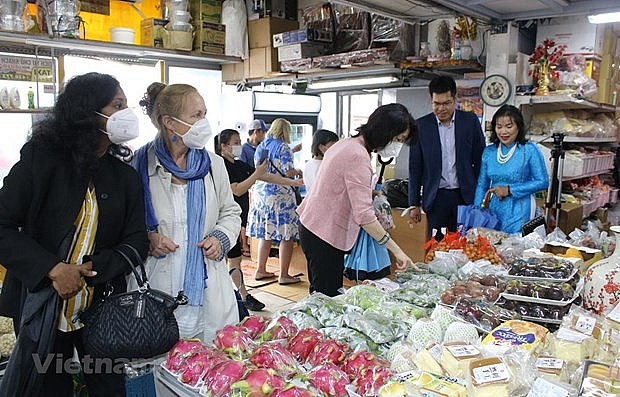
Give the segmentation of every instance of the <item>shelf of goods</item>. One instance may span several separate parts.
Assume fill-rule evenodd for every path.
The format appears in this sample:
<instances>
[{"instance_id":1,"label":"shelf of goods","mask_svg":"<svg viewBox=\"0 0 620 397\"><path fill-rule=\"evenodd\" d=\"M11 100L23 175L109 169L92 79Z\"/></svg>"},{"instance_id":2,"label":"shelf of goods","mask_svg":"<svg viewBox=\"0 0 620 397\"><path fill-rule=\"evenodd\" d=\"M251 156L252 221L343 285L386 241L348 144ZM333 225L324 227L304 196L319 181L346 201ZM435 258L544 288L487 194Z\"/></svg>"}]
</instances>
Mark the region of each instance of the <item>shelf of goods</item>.
<instances>
[{"instance_id":1,"label":"shelf of goods","mask_svg":"<svg viewBox=\"0 0 620 397\"><path fill-rule=\"evenodd\" d=\"M241 61L238 57L232 57L157 48L90 40L58 38L53 38L43 35L37 35L9 32L0 32L0 52L44 56L51 56L72 55L101 57L132 62L152 62L165 61L180 66L199 68L208 68L216 65L236 63Z\"/></svg>"},{"instance_id":2,"label":"shelf of goods","mask_svg":"<svg viewBox=\"0 0 620 397\"><path fill-rule=\"evenodd\" d=\"M546 96L517 96L515 99L515 106L530 105L537 105L537 109L544 111L552 111L571 110L584 109L596 112L611 112L616 111L616 107L611 105L598 103L585 99L577 98L571 95L550 95Z\"/></svg>"}]
</instances>

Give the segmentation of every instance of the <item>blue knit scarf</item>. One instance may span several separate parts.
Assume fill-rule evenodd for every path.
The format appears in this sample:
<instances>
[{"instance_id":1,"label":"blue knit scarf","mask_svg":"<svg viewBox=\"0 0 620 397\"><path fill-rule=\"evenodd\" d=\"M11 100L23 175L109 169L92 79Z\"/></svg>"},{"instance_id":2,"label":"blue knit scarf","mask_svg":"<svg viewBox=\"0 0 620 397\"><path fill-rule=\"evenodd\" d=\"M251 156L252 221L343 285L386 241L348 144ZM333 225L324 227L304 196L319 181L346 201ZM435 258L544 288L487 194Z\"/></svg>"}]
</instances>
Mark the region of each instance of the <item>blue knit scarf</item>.
<instances>
[{"instance_id":1,"label":"blue knit scarf","mask_svg":"<svg viewBox=\"0 0 620 397\"><path fill-rule=\"evenodd\" d=\"M205 191L203 179L210 171L211 163L208 152L204 149L199 150L189 149L187 156L187 170L180 169L172 158L168 149L161 137L157 137L153 142L144 146L137 151L133 163L141 178L144 188L144 195L146 215L146 219L148 230L156 230L158 222L153 205L149 186L148 163L148 151L152 144L157 157L162 165L177 178L188 181L187 202L188 243L186 253L186 263L184 277L184 292L192 306L201 306L203 302L203 294L206 287L207 272L202 251L197 245L204 237L203 233L206 214Z\"/></svg>"}]
</instances>

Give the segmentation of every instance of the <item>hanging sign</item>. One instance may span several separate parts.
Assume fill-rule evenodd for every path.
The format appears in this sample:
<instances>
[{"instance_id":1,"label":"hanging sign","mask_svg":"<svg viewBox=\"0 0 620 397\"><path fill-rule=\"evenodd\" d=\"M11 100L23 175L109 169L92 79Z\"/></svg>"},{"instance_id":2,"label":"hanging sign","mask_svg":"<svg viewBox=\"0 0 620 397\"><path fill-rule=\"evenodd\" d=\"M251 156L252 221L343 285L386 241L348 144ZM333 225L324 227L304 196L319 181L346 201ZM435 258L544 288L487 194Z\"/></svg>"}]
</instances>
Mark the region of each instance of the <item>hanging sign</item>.
<instances>
[{"instance_id":1,"label":"hanging sign","mask_svg":"<svg viewBox=\"0 0 620 397\"><path fill-rule=\"evenodd\" d=\"M38 58L30 57L10 56L0 56L0 80L26 81L37 82L42 82L49 83L54 81L53 70L53 60L49 58Z\"/></svg>"}]
</instances>

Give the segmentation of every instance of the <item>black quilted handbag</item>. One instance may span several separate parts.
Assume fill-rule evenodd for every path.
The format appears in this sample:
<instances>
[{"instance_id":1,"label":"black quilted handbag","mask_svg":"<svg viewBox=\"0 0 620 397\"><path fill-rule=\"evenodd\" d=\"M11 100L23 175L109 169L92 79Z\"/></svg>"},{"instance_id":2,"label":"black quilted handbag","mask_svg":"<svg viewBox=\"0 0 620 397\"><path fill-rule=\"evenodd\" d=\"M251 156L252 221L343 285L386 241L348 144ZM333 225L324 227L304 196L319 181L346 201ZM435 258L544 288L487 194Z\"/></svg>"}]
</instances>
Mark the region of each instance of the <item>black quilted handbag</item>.
<instances>
[{"instance_id":1,"label":"black quilted handbag","mask_svg":"<svg viewBox=\"0 0 620 397\"><path fill-rule=\"evenodd\" d=\"M146 272L139 253L131 246L123 244L134 253L143 276L139 275L136 267L126 254L120 250L116 250L129 264L140 288L134 291L112 295L109 288L103 299L95 303L80 315L80 319L84 324L82 336L85 353L94 358L127 359L140 359L151 358L166 353L179 339L178 325L173 313L177 306L188 303L181 290L176 298L161 291L151 289L146 278Z\"/></svg>"}]
</instances>

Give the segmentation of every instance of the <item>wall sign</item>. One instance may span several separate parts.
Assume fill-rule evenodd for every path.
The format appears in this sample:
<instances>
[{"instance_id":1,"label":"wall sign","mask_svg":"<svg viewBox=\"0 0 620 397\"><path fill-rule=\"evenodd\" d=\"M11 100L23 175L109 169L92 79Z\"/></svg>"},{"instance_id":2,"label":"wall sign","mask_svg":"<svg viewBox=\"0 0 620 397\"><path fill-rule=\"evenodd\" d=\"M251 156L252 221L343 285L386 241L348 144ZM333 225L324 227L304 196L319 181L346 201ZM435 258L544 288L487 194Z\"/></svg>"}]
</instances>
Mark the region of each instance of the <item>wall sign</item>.
<instances>
[{"instance_id":1,"label":"wall sign","mask_svg":"<svg viewBox=\"0 0 620 397\"><path fill-rule=\"evenodd\" d=\"M41 58L14 56L0 56L0 80L26 81L50 83L54 81L53 70L53 60L50 58Z\"/></svg>"}]
</instances>

